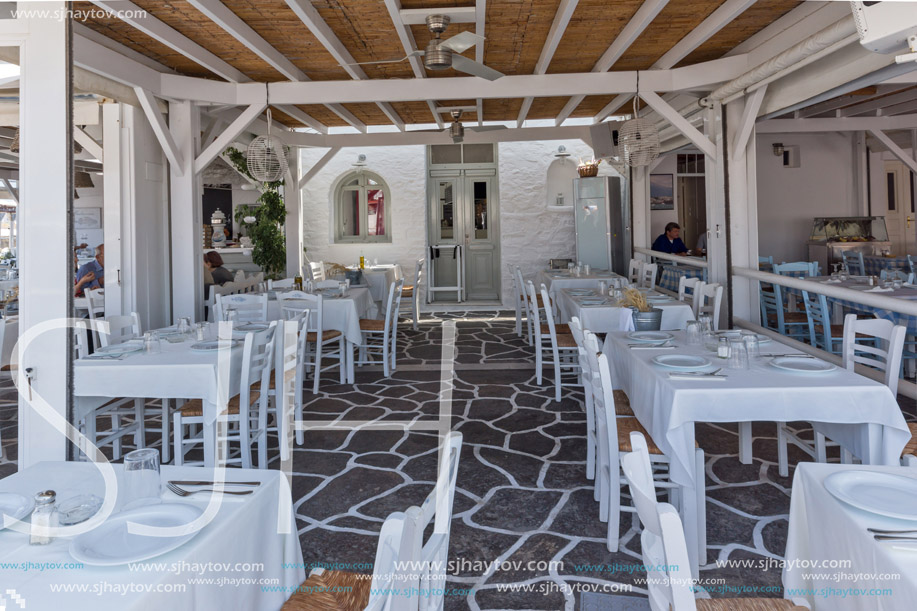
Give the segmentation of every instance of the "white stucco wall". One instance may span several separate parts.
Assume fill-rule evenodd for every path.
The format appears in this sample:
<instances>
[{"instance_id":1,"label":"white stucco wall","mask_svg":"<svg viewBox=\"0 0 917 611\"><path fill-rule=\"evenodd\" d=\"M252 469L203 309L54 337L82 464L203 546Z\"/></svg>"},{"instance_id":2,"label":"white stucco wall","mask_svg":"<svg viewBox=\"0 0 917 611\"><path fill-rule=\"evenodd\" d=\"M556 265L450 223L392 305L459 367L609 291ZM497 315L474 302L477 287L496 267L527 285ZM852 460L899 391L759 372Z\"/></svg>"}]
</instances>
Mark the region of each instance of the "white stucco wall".
<instances>
[{"instance_id":1,"label":"white stucco wall","mask_svg":"<svg viewBox=\"0 0 917 611\"><path fill-rule=\"evenodd\" d=\"M304 242L309 260L349 264L357 261L361 253L369 259L399 263L412 275L416 260L425 256L427 203L425 147L421 146L352 148L342 150L302 189ZM519 265L526 277L532 276L553 257L572 257L575 250L572 205L558 209L547 205L547 171L560 144L564 145L574 161L581 157L590 157L593 151L581 141L502 143L498 149L498 179L501 216L501 240L503 304L512 306L512 280L507 267ZM390 187L392 243L363 245L332 244L332 187L341 175L350 171L359 154L366 155L366 169L380 175ZM326 149L302 149L301 156L304 174L325 153ZM614 174L613 168L603 165L600 174Z\"/></svg>"}]
</instances>

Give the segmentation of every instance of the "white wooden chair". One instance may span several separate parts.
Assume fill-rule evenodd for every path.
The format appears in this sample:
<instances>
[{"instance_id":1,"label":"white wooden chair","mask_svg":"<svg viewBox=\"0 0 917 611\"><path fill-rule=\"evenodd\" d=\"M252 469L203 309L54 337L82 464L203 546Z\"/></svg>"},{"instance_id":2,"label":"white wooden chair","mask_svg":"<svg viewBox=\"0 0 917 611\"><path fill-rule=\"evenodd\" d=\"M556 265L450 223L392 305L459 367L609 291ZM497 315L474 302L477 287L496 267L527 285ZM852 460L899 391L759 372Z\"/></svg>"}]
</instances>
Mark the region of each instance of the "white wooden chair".
<instances>
[{"instance_id":1,"label":"white wooden chair","mask_svg":"<svg viewBox=\"0 0 917 611\"><path fill-rule=\"evenodd\" d=\"M790 611L797 608L808 609L808 604L800 599L758 598L730 598L725 606L722 600L695 599L689 558L683 525L675 506L657 501L655 481L646 439L639 432L631 432L629 445L634 449L621 458L622 470L643 529L641 536L641 549L644 566L648 569L647 586L651 611L719 611L726 608L732 611Z\"/></svg>"},{"instance_id":2,"label":"white wooden chair","mask_svg":"<svg viewBox=\"0 0 917 611\"><path fill-rule=\"evenodd\" d=\"M247 333L243 342L242 365L239 383L240 392L228 400L225 414L228 427L226 437L216 441L238 442L240 452L234 457L231 452L223 461L227 464L238 463L243 468L253 468L252 447L256 445L258 458L257 467L263 469L267 468L267 448L266 429L263 425L269 408L270 397L269 393L274 354L277 324L275 320L265 331ZM184 457L189 447L203 444L203 426L216 426L216 422L208 424L204 423L203 402L199 399L194 399L185 403L176 413L174 419L174 457L176 467L185 464ZM200 434L185 436L185 428L193 425L202 429Z\"/></svg>"},{"instance_id":3,"label":"white wooden chair","mask_svg":"<svg viewBox=\"0 0 917 611\"><path fill-rule=\"evenodd\" d=\"M86 299L88 318L93 323L98 320L100 315L104 315L105 301L103 287L96 289L85 289L84 294ZM99 327L94 324L90 324L89 329L94 349L102 345L99 333Z\"/></svg>"},{"instance_id":4,"label":"white wooden chair","mask_svg":"<svg viewBox=\"0 0 917 611\"><path fill-rule=\"evenodd\" d=\"M105 323L99 326L99 335L101 347L105 347L122 343L127 340L142 337L142 330L138 314L132 311L131 315L106 317L99 322Z\"/></svg>"},{"instance_id":5,"label":"white wooden chair","mask_svg":"<svg viewBox=\"0 0 917 611\"><path fill-rule=\"evenodd\" d=\"M416 262L413 285L405 285L402 280L403 288L401 293L400 306L406 313L410 312L411 317L413 321L413 329L418 331L418 326L420 314L420 306L422 293L420 286L423 276L424 259L420 259ZM399 322L396 318L395 325Z\"/></svg>"},{"instance_id":6,"label":"white wooden chair","mask_svg":"<svg viewBox=\"0 0 917 611\"><path fill-rule=\"evenodd\" d=\"M516 266L514 270L514 275L515 283L518 288L518 298L521 303L521 308L524 315L527 329L527 340L529 345L533 345L534 341L534 331L528 297L525 282L522 275L520 267Z\"/></svg>"},{"instance_id":7,"label":"white wooden chair","mask_svg":"<svg viewBox=\"0 0 917 611\"><path fill-rule=\"evenodd\" d=\"M525 304L525 298L524 285L520 283L520 279L521 273L518 266L509 265L508 267L513 283L513 289L515 316L515 332L518 337L522 337L523 315Z\"/></svg>"},{"instance_id":8,"label":"white wooden chair","mask_svg":"<svg viewBox=\"0 0 917 611\"><path fill-rule=\"evenodd\" d=\"M689 278L685 276L679 276L678 293L678 300L690 305L694 308L694 303L705 283L701 278ZM691 292L688 293L689 288Z\"/></svg>"},{"instance_id":9,"label":"white wooden chair","mask_svg":"<svg viewBox=\"0 0 917 611\"><path fill-rule=\"evenodd\" d=\"M641 272L644 265L644 261L636 259L631 259L629 263L627 279L632 284L639 285L641 277Z\"/></svg>"},{"instance_id":10,"label":"white wooden chair","mask_svg":"<svg viewBox=\"0 0 917 611\"><path fill-rule=\"evenodd\" d=\"M326 280L325 265L323 261L317 262L310 262L309 267L310 279L314 282L318 282Z\"/></svg>"},{"instance_id":11,"label":"white wooden chair","mask_svg":"<svg viewBox=\"0 0 917 611\"><path fill-rule=\"evenodd\" d=\"M546 287L542 284L541 293L546 323L541 323L536 293L533 285L530 280L527 285L530 292L530 306L533 312L533 324L535 328L536 374L537 383L542 385L543 375L542 369L545 364L553 366L554 372L555 400L559 402L561 398L561 386L576 386L576 381L572 379L565 383L562 376L566 373L579 378L578 350L574 339L570 332L568 325L555 323L554 316ZM550 358L545 360L545 354Z\"/></svg>"},{"instance_id":12,"label":"white wooden chair","mask_svg":"<svg viewBox=\"0 0 917 611\"><path fill-rule=\"evenodd\" d=\"M657 264L645 263L640 267L638 286L652 290L656 288L656 280L658 268Z\"/></svg>"},{"instance_id":13,"label":"white wooden chair","mask_svg":"<svg viewBox=\"0 0 917 611\"><path fill-rule=\"evenodd\" d=\"M302 319L309 316L310 311L304 311L298 320L287 320L279 325L280 341L275 340L276 351L274 361L274 371L271 377L271 386L269 393L273 401L273 423L258 423L267 433L277 433L281 464L292 459L292 451L295 429L297 396L301 401L302 391L302 382L299 355L299 332ZM302 420L302 407L300 403L298 420Z\"/></svg>"},{"instance_id":14,"label":"white wooden chair","mask_svg":"<svg viewBox=\"0 0 917 611\"><path fill-rule=\"evenodd\" d=\"M622 511L632 512L636 509L621 505L621 487L626 483L622 476L620 459L622 454L631 451L631 432L637 432L650 437L636 417L617 417L612 378L607 355L601 354L597 360L600 380L596 395L597 458L596 477L596 489L599 496L599 508L600 520L607 521L606 546L609 551L616 552L619 545L620 515ZM668 480L669 458L665 456L656 444L652 442L649 451L655 472L653 477L656 485L669 490L671 497L681 499L682 488ZM698 524L706 524L704 481L704 464L703 451L696 447L694 459L695 477L699 478L698 495Z\"/></svg>"},{"instance_id":15,"label":"white wooden chair","mask_svg":"<svg viewBox=\"0 0 917 611\"><path fill-rule=\"evenodd\" d=\"M290 288L294 287L295 282L295 278L284 278L286 279L272 280L267 280L267 289L271 290L283 288Z\"/></svg>"},{"instance_id":16,"label":"white wooden chair","mask_svg":"<svg viewBox=\"0 0 917 611\"><path fill-rule=\"evenodd\" d=\"M377 357L382 361L385 377L390 377L396 365L396 340L398 315L404 281L402 279L389 286L389 292L385 304L385 314L383 320L371 319L363 319L359 321L363 342L358 349L359 357L355 360L355 364L360 365L378 363Z\"/></svg>"},{"instance_id":17,"label":"white wooden chair","mask_svg":"<svg viewBox=\"0 0 917 611\"><path fill-rule=\"evenodd\" d=\"M261 294L243 294L225 295L217 294L216 299L216 313L218 321L227 320L231 310L236 312L236 322L242 323L247 322L267 322L268 314L268 294Z\"/></svg>"},{"instance_id":18,"label":"white wooden chair","mask_svg":"<svg viewBox=\"0 0 917 611\"><path fill-rule=\"evenodd\" d=\"M722 285L718 283L704 283L697 291L692 306L694 310L695 319L703 314L709 314L712 318L714 330L719 330L720 320L720 313L724 290Z\"/></svg>"},{"instance_id":19,"label":"white wooden chair","mask_svg":"<svg viewBox=\"0 0 917 611\"><path fill-rule=\"evenodd\" d=\"M884 319L860 319L854 314L848 314L845 318L843 334L842 354L843 366L853 372L857 364L884 371L885 384L896 397L906 328ZM819 425L814 422L814 445L802 440L782 422L778 422L777 430L778 452L778 472L781 476L788 477L787 443L792 443L814 458L818 462L827 462L826 451L826 437L819 429ZM845 463L852 463L852 452L847 448L841 447L841 460ZM917 432L917 426L911 432Z\"/></svg>"},{"instance_id":20,"label":"white wooden chair","mask_svg":"<svg viewBox=\"0 0 917 611\"><path fill-rule=\"evenodd\" d=\"M324 329L323 298L321 294L312 294L299 291L284 293L281 306L285 316L289 320L294 311L311 310L312 314L306 318L306 327L300 331L304 337L300 340L306 344L303 348L302 365L304 372L313 372L313 392L318 394L321 374L339 367L339 382L345 384L347 371L347 340L341 331ZM323 367L322 362L330 359L336 362Z\"/></svg>"}]
</instances>

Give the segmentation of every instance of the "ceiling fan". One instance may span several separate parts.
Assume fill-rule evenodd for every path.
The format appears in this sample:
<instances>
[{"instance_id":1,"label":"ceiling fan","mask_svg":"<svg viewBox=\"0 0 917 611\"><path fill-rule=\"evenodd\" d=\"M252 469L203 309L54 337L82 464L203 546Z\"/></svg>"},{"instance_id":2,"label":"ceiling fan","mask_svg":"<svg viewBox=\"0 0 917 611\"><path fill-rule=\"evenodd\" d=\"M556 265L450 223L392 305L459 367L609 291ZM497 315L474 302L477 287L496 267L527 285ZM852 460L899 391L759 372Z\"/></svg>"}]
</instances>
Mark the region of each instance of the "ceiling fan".
<instances>
[{"instance_id":1,"label":"ceiling fan","mask_svg":"<svg viewBox=\"0 0 917 611\"><path fill-rule=\"evenodd\" d=\"M461 123L461 118L463 111L459 109L454 109L449 112L452 118L452 122L449 127L442 129L420 130L412 130L419 132L448 132L454 143L460 143L464 141L465 126ZM477 126L467 127L468 130L477 132L507 129L506 125L489 125L487 126Z\"/></svg>"},{"instance_id":2,"label":"ceiling fan","mask_svg":"<svg viewBox=\"0 0 917 611\"><path fill-rule=\"evenodd\" d=\"M427 15L425 22L434 37L427 46L425 50L417 50L400 59L375 61L340 65L360 65L398 63L416 56L423 56L425 68L432 70L442 70L453 68L459 71L493 81L504 76L502 73L461 55L461 53L475 45L483 42L485 37L469 32L463 32L443 41L441 37L450 23L451 19L448 15Z\"/></svg>"}]
</instances>

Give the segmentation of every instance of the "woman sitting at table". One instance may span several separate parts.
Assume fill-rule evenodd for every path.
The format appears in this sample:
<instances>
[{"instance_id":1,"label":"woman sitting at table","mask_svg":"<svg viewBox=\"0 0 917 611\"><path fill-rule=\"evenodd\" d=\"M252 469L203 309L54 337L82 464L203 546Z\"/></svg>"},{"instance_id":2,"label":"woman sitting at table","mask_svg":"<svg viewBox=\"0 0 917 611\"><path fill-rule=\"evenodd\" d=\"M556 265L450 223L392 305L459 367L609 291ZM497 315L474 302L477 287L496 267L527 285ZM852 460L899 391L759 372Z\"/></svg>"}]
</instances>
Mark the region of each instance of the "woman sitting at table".
<instances>
[{"instance_id":1,"label":"woman sitting at table","mask_svg":"<svg viewBox=\"0 0 917 611\"><path fill-rule=\"evenodd\" d=\"M223 260L219 253L211 251L204 254L204 262L205 268L211 275L213 284L222 285L233 280L233 276L230 271L223 267Z\"/></svg>"},{"instance_id":2,"label":"woman sitting at table","mask_svg":"<svg viewBox=\"0 0 917 611\"><path fill-rule=\"evenodd\" d=\"M653 244L652 250L667 253L679 255L688 255L688 250L683 242L680 238L680 226L674 222L669 222L665 227L665 233L658 237Z\"/></svg>"}]
</instances>

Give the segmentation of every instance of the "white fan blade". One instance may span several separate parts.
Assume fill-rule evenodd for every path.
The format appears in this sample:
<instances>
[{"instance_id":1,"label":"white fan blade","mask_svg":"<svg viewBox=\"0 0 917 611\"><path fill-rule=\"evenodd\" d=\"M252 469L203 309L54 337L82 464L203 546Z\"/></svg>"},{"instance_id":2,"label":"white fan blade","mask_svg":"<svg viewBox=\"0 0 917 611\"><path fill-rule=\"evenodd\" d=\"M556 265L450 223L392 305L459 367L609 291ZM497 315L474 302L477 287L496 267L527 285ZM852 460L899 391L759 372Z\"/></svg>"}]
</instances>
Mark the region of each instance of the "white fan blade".
<instances>
[{"instance_id":1,"label":"white fan blade","mask_svg":"<svg viewBox=\"0 0 917 611\"><path fill-rule=\"evenodd\" d=\"M486 66L457 54L454 54L452 58L452 67L457 70L492 81L501 78L504 74Z\"/></svg>"},{"instance_id":2,"label":"white fan blade","mask_svg":"<svg viewBox=\"0 0 917 611\"><path fill-rule=\"evenodd\" d=\"M491 125L487 126L472 126L464 128L471 131L480 132L498 130L507 129L507 126L503 125Z\"/></svg>"},{"instance_id":3,"label":"white fan blade","mask_svg":"<svg viewBox=\"0 0 917 611\"><path fill-rule=\"evenodd\" d=\"M424 50L417 50L408 55L404 57L399 59L389 60L383 60L364 62L348 63L338 64L342 66L355 65L374 65L378 64L399 63L404 61L412 57L417 56L424 56Z\"/></svg>"},{"instance_id":4,"label":"white fan blade","mask_svg":"<svg viewBox=\"0 0 917 611\"><path fill-rule=\"evenodd\" d=\"M466 31L458 34L440 43L440 46L448 48L457 53L461 53L475 45L485 40L485 37Z\"/></svg>"}]
</instances>

